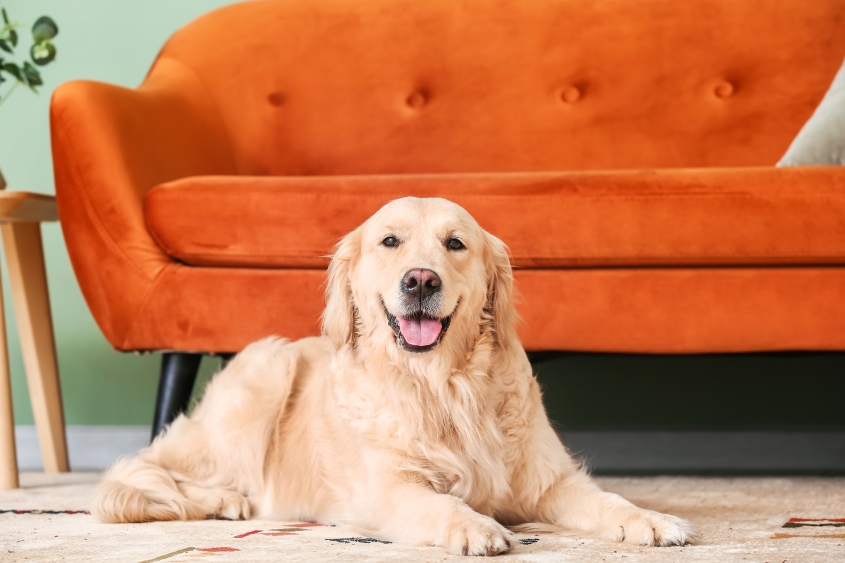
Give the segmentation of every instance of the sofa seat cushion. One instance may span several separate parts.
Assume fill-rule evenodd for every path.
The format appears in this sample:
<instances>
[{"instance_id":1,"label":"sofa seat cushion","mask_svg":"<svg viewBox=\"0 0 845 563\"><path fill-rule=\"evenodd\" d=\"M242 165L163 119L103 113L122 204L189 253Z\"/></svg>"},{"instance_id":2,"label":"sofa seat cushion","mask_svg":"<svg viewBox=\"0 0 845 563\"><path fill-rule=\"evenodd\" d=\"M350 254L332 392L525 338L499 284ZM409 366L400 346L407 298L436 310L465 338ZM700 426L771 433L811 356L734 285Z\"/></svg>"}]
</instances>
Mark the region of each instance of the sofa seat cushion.
<instances>
[{"instance_id":1,"label":"sofa seat cushion","mask_svg":"<svg viewBox=\"0 0 845 563\"><path fill-rule=\"evenodd\" d=\"M402 196L445 197L465 207L484 228L508 243L516 268L760 265L845 265L845 169L837 167L790 168L693 169L559 173L289 177L218 176L185 178L154 187L145 197L146 224L157 242L168 255L186 264L196 266L279 268L325 268L334 244L391 199Z\"/></svg>"}]
</instances>

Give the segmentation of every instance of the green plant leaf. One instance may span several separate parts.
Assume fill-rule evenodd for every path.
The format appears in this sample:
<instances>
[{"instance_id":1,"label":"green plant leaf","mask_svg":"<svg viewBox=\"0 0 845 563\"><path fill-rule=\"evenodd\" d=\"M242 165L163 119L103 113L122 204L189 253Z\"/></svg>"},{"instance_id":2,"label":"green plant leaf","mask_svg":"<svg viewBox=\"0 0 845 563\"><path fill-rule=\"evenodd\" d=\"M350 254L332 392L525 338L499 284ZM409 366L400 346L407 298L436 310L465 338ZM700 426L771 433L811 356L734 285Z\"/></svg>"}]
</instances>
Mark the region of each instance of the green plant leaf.
<instances>
[{"instance_id":1,"label":"green plant leaf","mask_svg":"<svg viewBox=\"0 0 845 563\"><path fill-rule=\"evenodd\" d=\"M14 76L17 80L21 82L25 82L23 75L21 71L17 65L13 63L7 63L3 64L2 69Z\"/></svg>"},{"instance_id":2,"label":"green plant leaf","mask_svg":"<svg viewBox=\"0 0 845 563\"><path fill-rule=\"evenodd\" d=\"M13 45L11 46L16 47L18 42L18 36L15 30L10 28L9 33L9 42Z\"/></svg>"},{"instance_id":3,"label":"green plant leaf","mask_svg":"<svg viewBox=\"0 0 845 563\"><path fill-rule=\"evenodd\" d=\"M2 16L5 24L10 24L7 13L5 9L6 8L2 8Z\"/></svg>"},{"instance_id":4,"label":"green plant leaf","mask_svg":"<svg viewBox=\"0 0 845 563\"><path fill-rule=\"evenodd\" d=\"M33 39L37 44L53 38L58 34L59 30L57 24L49 16L42 16L33 24L32 31Z\"/></svg>"},{"instance_id":5,"label":"green plant leaf","mask_svg":"<svg viewBox=\"0 0 845 563\"><path fill-rule=\"evenodd\" d=\"M40 66L44 66L54 60L56 55L56 49L52 42L46 41L44 43L38 44L32 46L30 52L31 57L34 63Z\"/></svg>"},{"instance_id":6,"label":"green plant leaf","mask_svg":"<svg viewBox=\"0 0 845 563\"><path fill-rule=\"evenodd\" d=\"M34 76L27 76L27 84L33 91L37 92L36 88L43 85L43 81L39 74Z\"/></svg>"},{"instance_id":7,"label":"green plant leaf","mask_svg":"<svg viewBox=\"0 0 845 563\"><path fill-rule=\"evenodd\" d=\"M34 87L44 85L40 75L39 71L33 66L29 63L25 61L23 69L23 73L25 77L27 82L34 91Z\"/></svg>"},{"instance_id":8,"label":"green plant leaf","mask_svg":"<svg viewBox=\"0 0 845 563\"><path fill-rule=\"evenodd\" d=\"M13 54L13 50L9 47L8 43L4 40L0 39L0 49L7 52L8 53Z\"/></svg>"}]
</instances>

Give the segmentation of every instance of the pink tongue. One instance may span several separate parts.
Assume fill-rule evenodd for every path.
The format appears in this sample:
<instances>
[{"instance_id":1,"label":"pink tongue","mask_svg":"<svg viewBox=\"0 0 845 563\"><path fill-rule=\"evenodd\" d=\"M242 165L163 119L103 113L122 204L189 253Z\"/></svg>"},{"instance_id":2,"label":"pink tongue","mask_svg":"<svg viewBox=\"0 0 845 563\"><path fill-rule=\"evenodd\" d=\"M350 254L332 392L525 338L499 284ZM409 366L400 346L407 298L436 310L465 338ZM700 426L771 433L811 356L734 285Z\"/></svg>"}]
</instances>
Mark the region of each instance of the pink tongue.
<instances>
[{"instance_id":1,"label":"pink tongue","mask_svg":"<svg viewBox=\"0 0 845 563\"><path fill-rule=\"evenodd\" d=\"M415 318L411 319L399 318L400 331L406 342L411 345L416 346L428 346L434 343L437 339L440 333L442 327L440 321L428 319L419 319Z\"/></svg>"}]
</instances>

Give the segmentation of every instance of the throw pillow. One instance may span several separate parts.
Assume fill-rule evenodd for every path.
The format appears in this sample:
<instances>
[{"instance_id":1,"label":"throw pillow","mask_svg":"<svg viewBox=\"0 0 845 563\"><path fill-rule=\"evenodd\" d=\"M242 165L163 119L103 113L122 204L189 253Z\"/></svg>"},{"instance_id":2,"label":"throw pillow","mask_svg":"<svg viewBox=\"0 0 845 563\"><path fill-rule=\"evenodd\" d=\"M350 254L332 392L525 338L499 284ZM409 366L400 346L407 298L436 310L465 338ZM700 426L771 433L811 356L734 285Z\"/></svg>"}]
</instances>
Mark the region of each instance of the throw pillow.
<instances>
[{"instance_id":1,"label":"throw pillow","mask_svg":"<svg viewBox=\"0 0 845 563\"><path fill-rule=\"evenodd\" d=\"M811 117L800 131L777 166L828 165L845 165L845 64L844 62L827 93Z\"/></svg>"}]
</instances>

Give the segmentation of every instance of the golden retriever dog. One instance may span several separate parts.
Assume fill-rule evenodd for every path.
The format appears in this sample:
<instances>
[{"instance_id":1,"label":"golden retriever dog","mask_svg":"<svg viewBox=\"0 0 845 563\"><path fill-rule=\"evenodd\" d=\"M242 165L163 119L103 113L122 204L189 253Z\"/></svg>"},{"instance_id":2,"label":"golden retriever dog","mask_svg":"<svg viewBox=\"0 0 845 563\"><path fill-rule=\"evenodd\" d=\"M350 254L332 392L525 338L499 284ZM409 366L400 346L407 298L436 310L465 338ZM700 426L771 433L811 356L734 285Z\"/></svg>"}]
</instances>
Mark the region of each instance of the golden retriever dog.
<instances>
[{"instance_id":1,"label":"golden retriever dog","mask_svg":"<svg viewBox=\"0 0 845 563\"><path fill-rule=\"evenodd\" d=\"M440 546L457 555L492 555L506 552L514 542L511 530L560 529L637 545L683 545L691 536L690 524L678 518L637 507L615 494L602 491L565 449L546 417L537 381L515 331L512 272L505 244L483 230L464 209L443 199L402 198L389 203L339 243L330 265L322 336L293 342L271 337L248 346L214 377L191 416L181 415L148 449L111 467L92 500L91 513L104 522L260 517L290 521L301 520L349 526L369 536L402 543Z\"/></svg>"}]
</instances>

